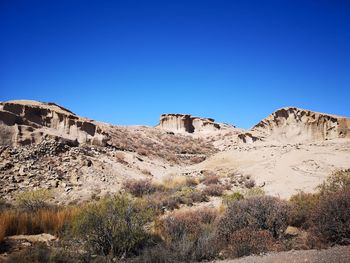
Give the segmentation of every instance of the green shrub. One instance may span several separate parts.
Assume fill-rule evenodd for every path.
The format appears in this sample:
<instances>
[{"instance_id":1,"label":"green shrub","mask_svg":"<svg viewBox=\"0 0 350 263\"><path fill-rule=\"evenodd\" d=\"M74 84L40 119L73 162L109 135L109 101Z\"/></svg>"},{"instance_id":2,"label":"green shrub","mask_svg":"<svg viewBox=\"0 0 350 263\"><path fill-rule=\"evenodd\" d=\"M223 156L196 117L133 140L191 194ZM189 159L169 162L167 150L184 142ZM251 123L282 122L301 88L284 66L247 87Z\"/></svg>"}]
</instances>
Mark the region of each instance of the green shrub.
<instances>
[{"instance_id":1,"label":"green shrub","mask_svg":"<svg viewBox=\"0 0 350 263\"><path fill-rule=\"evenodd\" d=\"M142 206L124 195L118 195L113 198L103 200L98 203L92 204L86 207L73 223L73 230L77 237L81 238L92 252L101 255L116 258L124 257L139 252L151 240L151 236L145 231L145 225L153 219L153 211Z\"/></svg>"},{"instance_id":2,"label":"green shrub","mask_svg":"<svg viewBox=\"0 0 350 263\"><path fill-rule=\"evenodd\" d=\"M320 199L319 203L317 207L313 212L311 217L312 227L312 231L315 235L319 235L325 240L332 243L343 244L350 244L350 187L347 187L338 192L330 193Z\"/></svg>"},{"instance_id":3,"label":"green shrub","mask_svg":"<svg viewBox=\"0 0 350 263\"><path fill-rule=\"evenodd\" d=\"M235 193L228 194L223 196L223 203L227 205L228 204L231 202L232 202L244 199L244 196L239 192L233 192Z\"/></svg>"},{"instance_id":4,"label":"green shrub","mask_svg":"<svg viewBox=\"0 0 350 263\"><path fill-rule=\"evenodd\" d=\"M52 193L48 190L46 190L42 189L42 190L31 191L25 192L18 194L16 199L17 201L17 205L22 209L29 212L38 210L43 208L47 208L51 205L48 204L48 200L52 197Z\"/></svg>"},{"instance_id":5,"label":"green shrub","mask_svg":"<svg viewBox=\"0 0 350 263\"><path fill-rule=\"evenodd\" d=\"M290 207L287 202L285 202L277 198L268 196L264 196L262 197L254 197L229 203L225 212L218 225L218 233L221 239L228 241L233 232L240 230L247 227L254 230L267 230L275 237L280 237L287 227L289 219L289 213Z\"/></svg>"},{"instance_id":6,"label":"green shrub","mask_svg":"<svg viewBox=\"0 0 350 263\"><path fill-rule=\"evenodd\" d=\"M299 192L291 197L290 199L291 207L290 225L294 226L299 227L307 228L308 226L309 221L312 212L318 204L320 196L318 194Z\"/></svg>"}]
</instances>

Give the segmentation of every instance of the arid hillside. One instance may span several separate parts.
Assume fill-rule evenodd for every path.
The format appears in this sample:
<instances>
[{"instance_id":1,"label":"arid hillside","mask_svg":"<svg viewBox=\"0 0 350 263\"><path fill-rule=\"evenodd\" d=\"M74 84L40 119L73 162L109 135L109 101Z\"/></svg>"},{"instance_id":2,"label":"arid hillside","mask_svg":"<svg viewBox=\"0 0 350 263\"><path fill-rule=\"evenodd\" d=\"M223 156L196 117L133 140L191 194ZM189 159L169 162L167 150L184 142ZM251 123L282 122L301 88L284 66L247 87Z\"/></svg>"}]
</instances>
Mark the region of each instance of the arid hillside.
<instances>
[{"instance_id":1,"label":"arid hillside","mask_svg":"<svg viewBox=\"0 0 350 263\"><path fill-rule=\"evenodd\" d=\"M118 192L126 179L149 179L155 181L178 176L198 178L206 172L213 173L231 184L227 191L238 189L243 185L237 183L243 178L254 180L254 184L270 194L283 197L287 197L299 190L312 191L332 170L349 168L350 158L350 119L293 108L280 109L256 125L250 130L243 130L227 124L216 123L212 118L201 118L183 114L166 114L161 116L159 125L155 127L137 126L114 126L78 116L63 107L53 103L20 100L0 103L0 179L1 183L0 196L10 200L18 193L33 189L49 189L54 190L57 202L76 202L87 200L93 196L101 196Z\"/></svg>"}]
</instances>

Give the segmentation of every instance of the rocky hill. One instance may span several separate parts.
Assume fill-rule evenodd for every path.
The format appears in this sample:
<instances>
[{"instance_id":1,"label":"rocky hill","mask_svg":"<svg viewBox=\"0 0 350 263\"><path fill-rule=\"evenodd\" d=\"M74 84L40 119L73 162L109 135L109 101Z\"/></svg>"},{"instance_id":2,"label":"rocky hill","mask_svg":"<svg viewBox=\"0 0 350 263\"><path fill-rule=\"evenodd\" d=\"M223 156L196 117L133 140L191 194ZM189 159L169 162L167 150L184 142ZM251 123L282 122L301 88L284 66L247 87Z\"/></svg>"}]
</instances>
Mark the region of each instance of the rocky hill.
<instances>
[{"instance_id":1,"label":"rocky hill","mask_svg":"<svg viewBox=\"0 0 350 263\"><path fill-rule=\"evenodd\" d=\"M252 131L256 132L266 139L269 139L281 142L291 142L314 141L321 141L338 138L350 138L350 118L346 118L332 115L314 112L293 107L283 108L276 111L253 127Z\"/></svg>"},{"instance_id":2,"label":"rocky hill","mask_svg":"<svg viewBox=\"0 0 350 263\"><path fill-rule=\"evenodd\" d=\"M78 143L97 145L105 145L107 138L98 123L88 119L77 116L72 112L54 103L46 103L34 101L20 100L0 103L0 145L25 145L39 143L45 138L50 138L68 141L72 144L80 144Z\"/></svg>"},{"instance_id":3,"label":"rocky hill","mask_svg":"<svg viewBox=\"0 0 350 263\"><path fill-rule=\"evenodd\" d=\"M123 181L131 178L157 180L175 176L200 177L205 170L216 174L227 181L237 182L244 178L253 178L260 187L271 194L288 197L299 189L310 191L333 170L339 168L350 168L350 119L293 108L286 108L277 111L249 130L240 129L230 125L215 122L213 119L196 117L184 114L165 114L160 117L159 125L155 127L137 126L124 127L111 125L83 118L54 103L18 100L0 103L0 198L12 199L19 192L44 188L54 190L57 202L68 202L88 199L92 196L102 196L120 191ZM241 186L232 184L233 189Z\"/></svg>"}]
</instances>

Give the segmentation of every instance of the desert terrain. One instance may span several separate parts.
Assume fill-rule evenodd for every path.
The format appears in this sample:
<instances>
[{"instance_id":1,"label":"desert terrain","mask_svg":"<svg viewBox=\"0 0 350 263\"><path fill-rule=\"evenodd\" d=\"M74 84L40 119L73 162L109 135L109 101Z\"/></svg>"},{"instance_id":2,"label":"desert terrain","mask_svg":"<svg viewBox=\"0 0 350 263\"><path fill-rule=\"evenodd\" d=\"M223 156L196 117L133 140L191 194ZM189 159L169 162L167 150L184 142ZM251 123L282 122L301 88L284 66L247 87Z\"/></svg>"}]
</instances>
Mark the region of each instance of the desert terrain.
<instances>
[{"instance_id":1,"label":"desert terrain","mask_svg":"<svg viewBox=\"0 0 350 263\"><path fill-rule=\"evenodd\" d=\"M159 124L153 127L145 126L117 126L78 116L69 110L57 104L25 100L0 102L0 198L6 203L15 204L18 197L29 192L44 190L50 192L50 203L60 206L84 204L93 200L97 201L118 194L127 192L126 182L147 182L159 185L177 181L194 182L190 191L206 193L209 198L204 202L193 199L190 203L181 200L179 206L175 205L178 211L188 206L220 209L224 204L225 197L235 193L255 192L259 195L266 195L286 200L300 192L316 193L323 182L335 171L350 169L350 119L323 113L319 113L293 107L279 109L250 129L242 129L229 124L219 123L210 118L174 113L160 115ZM175 208L162 201L160 207L166 215ZM209 190L210 183L208 178L214 178L219 185Z\"/></svg>"}]
</instances>

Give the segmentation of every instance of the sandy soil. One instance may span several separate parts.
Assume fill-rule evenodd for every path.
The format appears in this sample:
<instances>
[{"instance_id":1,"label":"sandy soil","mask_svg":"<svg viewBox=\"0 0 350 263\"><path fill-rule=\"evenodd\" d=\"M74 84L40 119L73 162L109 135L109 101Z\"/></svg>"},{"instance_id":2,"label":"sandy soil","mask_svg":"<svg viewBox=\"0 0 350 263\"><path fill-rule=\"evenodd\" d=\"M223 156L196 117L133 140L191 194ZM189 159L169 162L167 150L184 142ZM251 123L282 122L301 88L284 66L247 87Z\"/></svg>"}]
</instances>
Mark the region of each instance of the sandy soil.
<instances>
[{"instance_id":1,"label":"sandy soil","mask_svg":"<svg viewBox=\"0 0 350 263\"><path fill-rule=\"evenodd\" d=\"M350 262L350 246L336 246L331 248L323 250L305 250L295 251L295 250L283 252L271 253L261 256L250 256L234 260L216 261L214 262L227 263L346 263Z\"/></svg>"}]
</instances>

